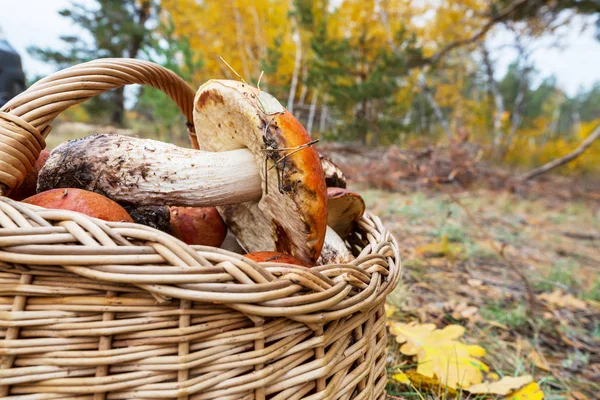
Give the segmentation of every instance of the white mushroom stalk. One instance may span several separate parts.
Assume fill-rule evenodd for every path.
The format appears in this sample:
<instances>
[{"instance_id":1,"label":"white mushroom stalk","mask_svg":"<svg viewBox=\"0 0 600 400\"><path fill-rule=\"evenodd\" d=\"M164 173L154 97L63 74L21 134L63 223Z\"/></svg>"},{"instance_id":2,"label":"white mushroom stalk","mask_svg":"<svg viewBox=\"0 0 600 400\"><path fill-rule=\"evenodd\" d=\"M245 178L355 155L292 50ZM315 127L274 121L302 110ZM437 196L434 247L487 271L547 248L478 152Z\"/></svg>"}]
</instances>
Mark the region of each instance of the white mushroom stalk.
<instances>
[{"instance_id":1,"label":"white mushroom stalk","mask_svg":"<svg viewBox=\"0 0 600 400\"><path fill-rule=\"evenodd\" d=\"M171 205L201 207L226 205L259 200L263 193L259 168L252 153L246 149L233 150L222 152L207 152L183 148L157 141L113 134L100 134L65 143L55 149L42 170L38 182L38 191L61 187L76 187L101 193L116 201L140 205Z\"/></svg>"}]
</instances>

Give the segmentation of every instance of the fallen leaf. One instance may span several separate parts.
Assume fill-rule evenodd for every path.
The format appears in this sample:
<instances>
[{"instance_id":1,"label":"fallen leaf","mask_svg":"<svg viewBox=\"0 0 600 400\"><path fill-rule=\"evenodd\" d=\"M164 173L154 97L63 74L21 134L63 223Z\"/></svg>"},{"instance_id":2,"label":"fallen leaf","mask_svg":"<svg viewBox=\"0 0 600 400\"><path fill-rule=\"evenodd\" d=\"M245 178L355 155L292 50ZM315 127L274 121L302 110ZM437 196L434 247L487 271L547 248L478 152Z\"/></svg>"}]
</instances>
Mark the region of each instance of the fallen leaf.
<instances>
[{"instance_id":1,"label":"fallen leaf","mask_svg":"<svg viewBox=\"0 0 600 400\"><path fill-rule=\"evenodd\" d=\"M516 391L505 397L506 400L540 400L544 399L544 395L542 391L539 387L537 383L533 382L526 386Z\"/></svg>"},{"instance_id":2,"label":"fallen leaf","mask_svg":"<svg viewBox=\"0 0 600 400\"><path fill-rule=\"evenodd\" d=\"M420 246L415 249L418 254L423 257L428 258L437 258L441 257L451 259L458 259L463 252L463 248L459 244L455 243L450 243L448 239L447 235L442 235L440 242L433 243L427 244Z\"/></svg>"},{"instance_id":3,"label":"fallen leaf","mask_svg":"<svg viewBox=\"0 0 600 400\"><path fill-rule=\"evenodd\" d=\"M583 310L589 308L586 302L582 300L577 298L569 293L564 293L561 289L557 289L551 293L543 293L538 295L538 299L542 300L552 306L563 308L579 309Z\"/></svg>"},{"instance_id":4,"label":"fallen leaf","mask_svg":"<svg viewBox=\"0 0 600 400\"><path fill-rule=\"evenodd\" d=\"M544 357L537 352L536 350L532 350L528 355L528 359L538 368L544 371L548 372L550 371L550 367L546 361Z\"/></svg>"},{"instance_id":5,"label":"fallen leaf","mask_svg":"<svg viewBox=\"0 0 600 400\"><path fill-rule=\"evenodd\" d=\"M454 389L461 387L466 388L472 385L483 381L483 372L488 372L488 367L477 358L485 356L485 351L482 347L475 345L468 345L455 340L464 334L465 328L459 325L451 325L439 330L432 324L406 324L397 322L390 325L390 332L396 336L396 341L403 344L400 349L403 354L417 357L418 365L416 372L430 378L437 378L444 385Z\"/></svg>"},{"instance_id":6,"label":"fallen leaf","mask_svg":"<svg viewBox=\"0 0 600 400\"><path fill-rule=\"evenodd\" d=\"M392 375L392 379L397 382L403 384L410 385L411 383L410 379L409 378L404 372L400 371Z\"/></svg>"},{"instance_id":7,"label":"fallen leaf","mask_svg":"<svg viewBox=\"0 0 600 400\"><path fill-rule=\"evenodd\" d=\"M492 394L507 395L519 389L532 382L533 378L530 376L523 376L519 377L505 377L495 382L484 382L480 384L473 385L467 389L472 394Z\"/></svg>"},{"instance_id":8,"label":"fallen leaf","mask_svg":"<svg viewBox=\"0 0 600 400\"><path fill-rule=\"evenodd\" d=\"M385 308L386 317L389 319L398 309L394 306L386 303L384 306Z\"/></svg>"},{"instance_id":9,"label":"fallen leaf","mask_svg":"<svg viewBox=\"0 0 600 400\"><path fill-rule=\"evenodd\" d=\"M471 279L467 279L467 284L472 287L475 288L479 287L483 285L483 281L478 279L470 278Z\"/></svg>"},{"instance_id":10,"label":"fallen leaf","mask_svg":"<svg viewBox=\"0 0 600 400\"><path fill-rule=\"evenodd\" d=\"M496 381L500 379L499 375L497 373L491 372L486 375L486 379L489 381Z\"/></svg>"},{"instance_id":11,"label":"fallen leaf","mask_svg":"<svg viewBox=\"0 0 600 400\"><path fill-rule=\"evenodd\" d=\"M577 391L573 391L568 394L568 400L589 400L589 397L582 393Z\"/></svg>"},{"instance_id":12,"label":"fallen leaf","mask_svg":"<svg viewBox=\"0 0 600 400\"><path fill-rule=\"evenodd\" d=\"M455 389L442 385L439 380L433 377L428 377L421 374L414 370L409 370L407 371L394 374L392 378L399 383L412 387L419 391L442 392L451 397L457 396L457 393Z\"/></svg>"}]
</instances>

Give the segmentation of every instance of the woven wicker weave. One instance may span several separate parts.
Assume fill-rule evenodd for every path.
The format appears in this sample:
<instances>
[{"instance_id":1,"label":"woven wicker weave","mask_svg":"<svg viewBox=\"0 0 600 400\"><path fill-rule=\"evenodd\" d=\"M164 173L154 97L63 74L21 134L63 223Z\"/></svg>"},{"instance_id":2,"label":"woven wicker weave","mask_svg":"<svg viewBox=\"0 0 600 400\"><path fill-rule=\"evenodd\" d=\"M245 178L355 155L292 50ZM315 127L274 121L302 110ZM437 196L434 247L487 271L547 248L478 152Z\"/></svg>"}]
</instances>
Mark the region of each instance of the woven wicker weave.
<instances>
[{"instance_id":1,"label":"woven wicker weave","mask_svg":"<svg viewBox=\"0 0 600 400\"><path fill-rule=\"evenodd\" d=\"M288 264L258 263L237 254L211 247L187 245L162 232L141 225L100 221L75 212L44 209L0 197L0 397L35 399L383 399L385 395L385 296L395 287L401 274L397 243L376 217L365 214L350 240L358 257L352 264L319 266L309 269ZM193 92L179 77L156 65L138 60L97 60L64 70L39 82L0 110L0 195L20 184L42 150L52 120L68 107L110 89L133 83L147 84L167 92L191 122Z\"/></svg>"}]
</instances>

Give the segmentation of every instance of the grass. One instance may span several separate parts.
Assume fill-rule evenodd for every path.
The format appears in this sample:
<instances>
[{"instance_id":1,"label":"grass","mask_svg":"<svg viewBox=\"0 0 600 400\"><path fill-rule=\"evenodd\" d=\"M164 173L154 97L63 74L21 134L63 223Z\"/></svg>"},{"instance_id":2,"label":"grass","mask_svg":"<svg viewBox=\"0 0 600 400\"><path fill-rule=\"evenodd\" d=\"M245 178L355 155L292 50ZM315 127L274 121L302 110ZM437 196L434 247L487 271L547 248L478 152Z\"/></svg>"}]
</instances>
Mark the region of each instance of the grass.
<instances>
[{"instance_id":1,"label":"grass","mask_svg":"<svg viewBox=\"0 0 600 400\"><path fill-rule=\"evenodd\" d=\"M497 322L514 330L522 330L528 327L529 324L527 312L527 305L523 302L513 302L509 303L505 302L494 302L484 305L480 310L482 317L488 320Z\"/></svg>"},{"instance_id":2,"label":"grass","mask_svg":"<svg viewBox=\"0 0 600 400\"><path fill-rule=\"evenodd\" d=\"M389 296L388 301L402 310L394 317L404 322L416 319L423 323L434 323L440 328L448 324L457 323L466 326L468 341L485 347L488 353L484 359L494 372L510 376L532 374L544 392L546 399L567 399L570 391L576 390L592 398L600 389L585 371L591 363L598 363L597 357L585 348L575 350L572 343L592 343L600 339L600 311L592 306L585 310L560 309L538 300L536 313L531 319L522 280L506 263L507 259L529 277L535 295L561 289L584 300L600 301L600 283L596 261L600 257L597 242L579 240L564 236L563 231L597 232L600 228L600 214L595 206L579 201L549 201L543 198L524 199L508 193L483 190L461 194L460 201L478 221L479 227L455 204L445 194L432 192L403 195L367 189L364 194L368 209L378 215L398 239L405 269L402 284ZM407 399L445 399L449 396L403 385L389 384L389 395ZM418 249L442 243L444 238L463 249L460 257L452 257L442 252L421 253ZM463 303L478 309L473 319L466 319L452 313L451 304ZM534 348L546 357L553 372L542 371L527 357ZM493 238L503 254L498 254L480 228ZM404 365L401 357L399 362L389 367ZM460 399L474 399L465 395Z\"/></svg>"}]
</instances>

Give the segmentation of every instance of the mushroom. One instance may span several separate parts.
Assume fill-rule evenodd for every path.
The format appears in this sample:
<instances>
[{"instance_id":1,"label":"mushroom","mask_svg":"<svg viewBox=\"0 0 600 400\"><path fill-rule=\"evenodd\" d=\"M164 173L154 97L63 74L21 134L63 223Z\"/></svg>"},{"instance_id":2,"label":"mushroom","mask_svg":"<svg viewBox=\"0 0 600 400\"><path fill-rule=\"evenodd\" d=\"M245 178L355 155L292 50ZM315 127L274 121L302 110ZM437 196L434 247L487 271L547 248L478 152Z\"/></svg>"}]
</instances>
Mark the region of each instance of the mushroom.
<instances>
[{"instance_id":1,"label":"mushroom","mask_svg":"<svg viewBox=\"0 0 600 400\"><path fill-rule=\"evenodd\" d=\"M201 245L217 247L221 246L227 233L227 227L215 207L189 207L167 206L150 206L130 205L124 206L135 222L155 228L168 233L188 244L193 245Z\"/></svg>"},{"instance_id":2,"label":"mushroom","mask_svg":"<svg viewBox=\"0 0 600 400\"><path fill-rule=\"evenodd\" d=\"M221 246L227 234L227 227L215 207L185 207L169 206L170 216L170 233L184 242L193 245L203 245L217 247Z\"/></svg>"},{"instance_id":3,"label":"mushroom","mask_svg":"<svg viewBox=\"0 0 600 400\"><path fill-rule=\"evenodd\" d=\"M223 242L220 247L223 249L236 253L241 254L245 254L246 252L232 233L228 230Z\"/></svg>"},{"instance_id":4,"label":"mushroom","mask_svg":"<svg viewBox=\"0 0 600 400\"><path fill-rule=\"evenodd\" d=\"M340 167L333 162L333 161L323 154L319 154L321 161L321 163L324 173L326 185L328 187L333 187L346 188L347 184L346 179Z\"/></svg>"},{"instance_id":5,"label":"mushroom","mask_svg":"<svg viewBox=\"0 0 600 400\"><path fill-rule=\"evenodd\" d=\"M241 82L221 80L211 80L201 86L195 98L194 111L194 123L198 140L205 151L186 149L154 141L114 135L99 135L66 143L55 149L42 171L38 183L38 190L75 185L102 193L119 202L144 205L218 206L219 212L242 247L251 252L268 249L290 254L310 264L314 263L320 254L325 237L327 209L326 187L319 157L306 130L273 96Z\"/></svg>"},{"instance_id":6,"label":"mushroom","mask_svg":"<svg viewBox=\"0 0 600 400\"><path fill-rule=\"evenodd\" d=\"M277 252L267 251L263 251L261 252L256 252L245 254L244 256L253 260L257 262L262 262L281 263L298 265L307 267L311 267L304 262L290 255Z\"/></svg>"},{"instance_id":7,"label":"mushroom","mask_svg":"<svg viewBox=\"0 0 600 400\"><path fill-rule=\"evenodd\" d=\"M23 202L47 208L69 210L82 213L92 217L108 221L117 221L134 222L126 210L114 201L99 194L92 192L75 188L65 188L63 189L55 189L43 192L23 200Z\"/></svg>"},{"instance_id":8,"label":"mushroom","mask_svg":"<svg viewBox=\"0 0 600 400\"><path fill-rule=\"evenodd\" d=\"M320 256L315 265L340 264L346 264L352 262L355 258L346 245L344 241L332 228L328 226L326 232L325 242Z\"/></svg>"},{"instance_id":9,"label":"mushroom","mask_svg":"<svg viewBox=\"0 0 600 400\"><path fill-rule=\"evenodd\" d=\"M39 173L48 158L50 154L49 150L43 149L40 154L34 165L33 169L27 174L23 182L19 187L15 188L9 193L8 197L19 201L36 194L36 187Z\"/></svg>"},{"instance_id":10,"label":"mushroom","mask_svg":"<svg viewBox=\"0 0 600 400\"><path fill-rule=\"evenodd\" d=\"M327 187L328 201L328 212L327 223L341 238L345 239L351 232L354 228L357 221L361 218L365 211L365 203L361 196L349 190L336 187Z\"/></svg>"}]
</instances>

